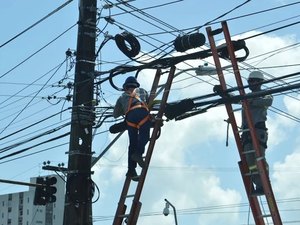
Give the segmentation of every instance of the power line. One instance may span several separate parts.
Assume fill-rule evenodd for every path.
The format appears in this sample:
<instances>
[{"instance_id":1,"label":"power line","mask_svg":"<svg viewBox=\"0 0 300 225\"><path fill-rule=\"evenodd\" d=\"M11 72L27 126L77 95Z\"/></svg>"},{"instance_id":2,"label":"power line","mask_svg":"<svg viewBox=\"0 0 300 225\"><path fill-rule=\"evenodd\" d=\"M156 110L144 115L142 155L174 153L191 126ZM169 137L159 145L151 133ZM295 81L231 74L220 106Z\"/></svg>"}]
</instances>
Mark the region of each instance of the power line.
<instances>
[{"instance_id":1,"label":"power line","mask_svg":"<svg viewBox=\"0 0 300 225\"><path fill-rule=\"evenodd\" d=\"M66 109L60 112L56 113L41 120L32 124L30 124L30 125L19 130L15 131L14 132L9 134L5 136L0 138L0 142L1 141L16 134L26 130L35 126L36 125L37 125L45 121L47 121L47 120L56 116L67 110L70 110L68 109L70 108Z\"/></svg>"},{"instance_id":2,"label":"power line","mask_svg":"<svg viewBox=\"0 0 300 225\"><path fill-rule=\"evenodd\" d=\"M43 87L40 88L40 89L35 95L23 108L7 125L0 133L0 135L17 119L21 114L30 104L34 99L36 95L37 96L40 93L47 84L53 77L57 72L63 64L65 61L64 62L60 64L60 66L56 69L52 75L46 82Z\"/></svg>"},{"instance_id":3,"label":"power line","mask_svg":"<svg viewBox=\"0 0 300 225\"><path fill-rule=\"evenodd\" d=\"M48 139L48 140L38 143L29 147L24 148L20 150L14 152L4 156L0 157L0 160L4 160L3 159L17 155L27 151L31 149L47 143L49 143L56 140L63 138L71 134L69 133L71 132L66 132L68 133L65 133L56 137Z\"/></svg>"},{"instance_id":4,"label":"power line","mask_svg":"<svg viewBox=\"0 0 300 225\"><path fill-rule=\"evenodd\" d=\"M4 43L0 45L0 49L1 48L7 44L14 40L18 37L20 36L34 27L54 14L56 13L63 8L73 1L74 0L70 0L66 2L59 7L54 10L45 16L41 19L36 22L21 32L10 39Z\"/></svg>"},{"instance_id":5,"label":"power line","mask_svg":"<svg viewBox=\"0 0 300 225\"><path fill-rule=\"evenodd\" d=\"M245 40L259 36L263 35L279 30L292 26L297 25L300 23L300 21L296 21L298 22L291 23L287 25L282 26L277 28L272 29L258 34L243 38L243 40Z\"/></svg>"},{"instance_id":6,"label":"power line","mask_svg":"<svg viewBox=\"0 0 300 225\"><path fill-rule=\"evenodd\" d=\"M53 43L66 33L78 24L76 23L60 34L45 45L30 55L19 63L9 70L0 76L0 79L4 77L11 72L27 61L34 56L43 50L51 44Z\"/></svg>"}]
</instances>

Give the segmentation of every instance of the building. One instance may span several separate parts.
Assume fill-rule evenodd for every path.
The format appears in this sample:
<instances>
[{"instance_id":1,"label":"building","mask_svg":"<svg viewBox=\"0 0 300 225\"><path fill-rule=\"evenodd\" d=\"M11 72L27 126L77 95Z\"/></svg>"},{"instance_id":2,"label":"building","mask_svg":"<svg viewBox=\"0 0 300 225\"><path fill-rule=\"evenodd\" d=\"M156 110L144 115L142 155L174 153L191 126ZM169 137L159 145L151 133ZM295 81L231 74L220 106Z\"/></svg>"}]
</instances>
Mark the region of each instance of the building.
<instances>
[{"instance_id":1,"label":"building","mask_svg":"<svg viewBox=\"0 0 300 225\"><path fill-rule=\"evenodd\" d=\"M65 186L65 182L60 176L56 175L50 175L56 177L57 181L56 185L57 191L55 195L56 197L56 203L50 203L45 206L41 206L33 204L35 192L35 187L30 187L28 191L24 192L5 194L7 195L0 195L0 225L62 225L63 223L64 206ZM32 183L36 183L36 178L31 178L30 181Z\"/></svg>"}]
</instances>

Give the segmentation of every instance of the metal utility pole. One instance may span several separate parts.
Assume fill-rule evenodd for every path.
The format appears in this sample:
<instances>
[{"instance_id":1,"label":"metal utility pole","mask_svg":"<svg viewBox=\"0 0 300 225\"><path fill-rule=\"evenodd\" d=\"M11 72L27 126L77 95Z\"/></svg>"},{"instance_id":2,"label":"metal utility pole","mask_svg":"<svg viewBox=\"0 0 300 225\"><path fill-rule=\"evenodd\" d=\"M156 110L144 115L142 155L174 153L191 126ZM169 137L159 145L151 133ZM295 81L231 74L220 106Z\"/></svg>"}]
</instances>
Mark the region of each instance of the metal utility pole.
<instances>
[{"instance_id":1,"label":"metal utility pole","mask_svg":"<svg viewBox=\"0 0 300 225\"><path fill-rule=\"evenodd\" d=\"M93 107L94 71L96 31L97 0L79 0L79 13L78 30L75 75L73 105L72 110L70 142L68 155L69 157L67 176L65 204L64 219L64 225L92 225L92 198L93 190L91 177L92 143L92 128L95 117Z\"/></svg>"}]
</instances>

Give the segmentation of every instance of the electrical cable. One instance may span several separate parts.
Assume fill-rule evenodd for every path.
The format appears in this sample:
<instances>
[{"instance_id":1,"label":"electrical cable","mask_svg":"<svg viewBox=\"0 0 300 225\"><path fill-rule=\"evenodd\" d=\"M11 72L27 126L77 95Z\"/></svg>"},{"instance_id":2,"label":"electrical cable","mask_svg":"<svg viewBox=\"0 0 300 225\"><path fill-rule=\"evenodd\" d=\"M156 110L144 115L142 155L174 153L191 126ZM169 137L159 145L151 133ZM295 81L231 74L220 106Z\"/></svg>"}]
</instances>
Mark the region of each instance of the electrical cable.
<instances>
[{"instance_id":1,"label":"electrical cable","mask_svg":"<svg viewBox=\"0 0 300 225\"><path fill-rule=\"evenodd\" d=\"M71 132L68 132L66 133L53 138L47 140L34 145L29 147L27 147L17 151L4 156L0 157L0 160L10 157L20 154L27 151L44 144L49 143L56 140L63 138L71 134L69 133Z\"/></svg>"},{"instance_id":2,"label":"electrical cable","mask_svg":"<svg viewBox=\"0 0 300 225\"><path fill-rule=\"evenodd\" d=\"M243 40L245 40L256 37L263 35L279 30L292 26L297 25L300 23L300 21L296 21L298 22L291 23L287 25L282 26L277 28L272 29L258 34L243 38Z\"/></svg>"},{"instance_id":3,"label":"electrical cable","mask_svg":"<svg viewBox=\"0 0 300 225\"><path fill-rule=\"evenodd\" d=\"M149 18L154 21L161 25L162 25L174 30L176 30L178 29L174 27L169 24L168 24L149 14L145 12L140 10L137 8L133 6L128 3L125 3L124 6L125 6L132 9L137 10L135 11L145 16L149 19ZM119 5L116 5L117 7L123 11L124 11L129 14L145 22L161 30L167 31L168 30L164 30L162 27L144 19L142 17L138 16L135 14L123 8ZM119 0L116 1L120 2ZM110 2L109 0L108 2Z\"/></svg>"},{"instance_id":4,"label":"electrical cable","mask_svg":"<svg viewBox=\"0 0 300 225\"><path fill-rule=\"evenodd\" d=\"M41 150L38 151L33 153L26 154L22 156L16 157L15 158L6 160L7 161L0 162L0 164L2 164L14 161L20 159L22 159L26 157L34 155L40 153L57 148L62 146L67 145L70 143L68 142L54 146Z\"/></svg>"},{"instance_id":5,"label":"electrical cable","mask_svg":"<svg viewBox=\"0 0 300 225\"><path fill-rule=\"evenodd\" d=\"M60 114L61 113L66 111L70 109L69 107L68 109L66 109L60 112L56 113L41 120L30 125L19 130L15 131L14 132L9 134L5 136L0 138L0 142L1 141L16 134L26 130L33 127L38 124L42 123L43 122Z\"/></svg>"},{"instance_id":6,"label":"electrical cable","mask_svg":"<svg viewBox=\"0 0 300 225\"><path fill-rule=\"evenodd\" d=\"M42 132L44 130L49 130L50 128L54 129L51 127L56 127L62 124L66 124L65 123L70 121L70 118L66 119L65 120L54 123L52 123L49 125L44 125L43 127L33 131L28 132L30 133L23 134L19 136L18 135L18 140L20 140L35 134L38 133ZM4 142L1 142L0 146L3 146L16 141L17 140L13 138Z\"/></svg>"},{"instance_id":7,"label":"electrical cable","mask_svg":"<svg viewBox=\"0 0 300 225\"><path fill-rule=\"evenodd\" d=\"M62 129L71 124L69 121L68 123L66 123L50 130L44 132L35 136L18 142L0 149L0 154L5 152L22 145L24 144L28 144L30 142L42 137L56 132Z\"/></svg>"},{"instance_id":8,"label":"electrical cable","mask_svg":"<svg viewBox=\"0 0 300 225\"><path fill-rule=\"evenodd\" d=\"M286 18L286 19L275 21L269 24L264 25L259 27L253 28L249 30L246 31L249 32L262 29L263 28L264 28L277 24L288 21L289 20L294 19L300 17L299 13L298 15ZM245 33L245 31L240 33L234 34L234 36L243 35L241 34Z\"/></svg>"},{"instance_id":9,"label":"electrical cable","mask_svg":"<svg viewBox=\"0 0 300 225\"><path fill-rule=\"evenodd\" d=\"M12 119L0 133L1 134L17 119L30 104L33 101L35 97L33 97L25 106L16 116ZM41 89L37 92L35 96L37 96L43 89L53 77L57 72L63 64L65 62L63 62L54 72L51 76L46 82Z\"/></svg>"},{"instance_id":10,"label":"electrical cable","mask_svg":"<svg viewBox=\"0 0 300 225\"><path fill-rule=\"evenodd\" d=\"M45 45L33 53L16 65L0 76L0 79L4 77L17 68L30 59L37 54L43 50L51 44L53 43L69 31L78 24L76 23L60 34Z\"/></svg>"},{"instance_id":11,"label":"electrical cable","mask_svg":"<svg viewBox=\"0 0 300 225\"><path fill-rule=\"evenodd\" d=\"M36 22L35 23L24 30L10 39L4 43L0 45L0 49L1 48L15 39L31 29L43 21L59 11L73 1L74 0L69 0L63 4L45 16L41 19Z\"/></svg>"},{"instance_id":12,"label":"electrical cable","mask_svg":"<svg viewBox=\"0 0 300 225\"><path fill-rule=\"evenodd\" d=\"M36 85L35 83L43 78L47 76L54 71L61 67L61 65L65 62L67 61L65 60L64 60L56 66L45 73L41 76L30 83L26 85L27 86L23 88L15 93L15 94L3 101L1 101L0 105L4 104L6 102L12 98L13 97L19 94L28 88L34 85ZM39 84L39 86L46 87L48 87L51 85L47 85L45 86L45 84ZM1 107L3 108L6 106Z\"/></svg>"},{"instance_id":13,"label":"electrical cable","mask_svg":"<svg viewBox=\"0 0 300 225\"><path fill-rule=\"evenodd\" d=\"M271 11L281 9L287 7L293 6L300 3L300 1L298 1L296 2L287 4L276 7L271 8L264 10L259 11L252 13L247 14L235 17L226 19L226 21L230 21L243 18L246 17L255 15L268 12ZM223 21L216 21L213 23L211 23L211 25L220 23Z\"/></svg>"},{"instance_id":14,"label":"electrical cable","mask_svg":"<svg viewBox=\"0 0 300 225\"><path fill-rule=\"evenodd\" d=\"M300 3L300 1L298 1L296 2L287 4L276 7L270 8L265 10L261 10L256 12L242 15L236 17L228 18L221 21L220 20L218 21L211 22L208 24L206 22L206 25L214 25L214 24L218 24L224 21L225 20L228 22L231 21L247 17L259 14L264 13L275 10L281 9L287 7L293 6ZM181 31L190 30L197 30L201 28L205 25L199 25L201 26L196 26L183 29L181 29ZM158 34L162 34L160 33L155 33ZM169 33L170 31L166 32ZM151 34L154 35L156 34Z\"/></svg>"},{"instance_id":15,"label":"electrical cable","mask_svg":"<svg viewBox=\"0 0 300 225\"><path fill-rule=\"evenodd\" d=\"M217 205L201 207L178 209L176 210L178 215L192 215L199 214L197 215L210 214L217 214L222 213L231 214L237 211L234 209L239 209L240 214L241 213L248 213L248 210L243 210L243 208L249 207L249 203L241 203L237 204L229 204ZM113 220L114 216L93 216L93 221L96 222L104 221ZM164 214L160 211L157 211L153 212L147 212L140 214L141 217L152 216L161 216ZM277 201L279 204L287 202L298 202L299 198L297 199L290 199L293 200L287 199L280 199ZM226 209L232 209L232 211L223 211ZM265 205L266 203L264 200L263 204ZM285 223L289 221L283 221L285 225ZM288 211L293 211L292 209L290 210L285 210ZM290 221L291 223L296 222L294 221ZM300 209L296 209L297 212Z\"/></svg>"},{"instance_id":16,"label":"electrical cable","mask_svg":"<svg viewBox=\"0 0 300 225\"><path fill-rule=\"evenodd\" d=\"M224 13L216 18L204 24L203 26L206 26L212 24L217 20L220 19L225 16L239 8L250 2L252 0L247 0L243 3L242 3L239 5L230 10L225 13Z\"/></svg>"},{"instance_id":17,"label":"electrical cable","mask_svg":"<svg viewBox=\"0 0 300 225\"><path fill-rule=\"evenodd\" d=\"M168 5L184 1L185 0L176 0L174 1L165 3L157 5L152 6L139 9L135 10L129 11L118 13L116 13L110 16L114 16L114 17L116 16L123 15L125 14L134 12L138 10L138 11L142 11L140 10L144 11L150 9L157 8Z\"/></svg>"}]
</instances>

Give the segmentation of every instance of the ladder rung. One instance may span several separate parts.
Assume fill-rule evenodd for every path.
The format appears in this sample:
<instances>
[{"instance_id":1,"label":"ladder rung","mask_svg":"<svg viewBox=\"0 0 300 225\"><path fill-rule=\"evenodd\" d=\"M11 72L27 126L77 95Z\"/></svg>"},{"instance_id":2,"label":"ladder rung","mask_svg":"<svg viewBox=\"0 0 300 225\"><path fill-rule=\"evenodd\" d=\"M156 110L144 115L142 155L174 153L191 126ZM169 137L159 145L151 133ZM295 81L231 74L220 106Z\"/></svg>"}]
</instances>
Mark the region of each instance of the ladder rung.
<instances>
[{"instance_id":1,"label":"ladder rung","mask_svg":"<svg viewBox=\"0 0 300 225\"><path fill-rule=\"evenodd\" d=\"M246 176L250 176L259 174L259 172L251 172L243 174Z\"/></svg>"},{"instance_id":2,"label":"ladder rung","mask_svg":"<svg viewBox=\"0 0 300 225\"><path fill-rule=\"evenodd\" d=\"M246 154L255 153L255 150L251 150L247 151L243 151L242 154Z\"/></svg>"},{"instance_id":3,"label":"ladder rung","mask_svg":"<svg viewBox=\"0 0 300 225\"><path fill-rule=\"evenodd\" d=\"M129 214L124 214L122 215L117 216L121 218L125 218L129 217Z\"/></svg>"},{"instance_id":4,"label":"ladder rung","mask_svg":"<svg viewBox=\"0 0 300 225\"><path fill-rule=\"evenodd\" d=\"M126 195L125 197L127 198L134 197L134 194L130 194L132 195Z\"/></svg>"},{"instance_id":5,"label":"ladder rung","mask_svg":"<svg viewBox=\"0 0 300 225\"><path fill-rule=\"evenodd\" d=\"M237 108L232 110L233 112L240 111L243 109L241 108Z\"/></svg>"},{"instance_id":6,"label":"ladder rung","mask_svg":"<svg viewBox=\"0 0 300 225\"><path fill-rule=\"evenodd\" d=\"M238 132L241 133L246 132L251 130L248 128L246 129L239 129Z\"/></svg>"},{"instance_id":7,"label":"ladder rung","mask_svg":"<svg viewBox=\"0 0 300 225\"><path fill-rule=\"evenodd\" d=\"M264 160L266 158L263 156L256 158L256 161Z\"/></svg>"},{"instance_id":8,"label":"ladder rung","mask_svg":"<svg viewBox=\"0 0 300 225\"><path fill-rule=\"evenodd\" d=\"M211 33L212 35L216 35L222 33L223 31L223 29L221 28L217 28L219 29L212 30Z\"/></svg>"},{"instance_id":9,"label":"ladder rung","mask_svg":"<svg viewBox=\"0 0 300 225\"><path fill-rule=\"evenodd\" d=\"M265 218L273 216L270 214L264 214L266 215L261 215L262 218Z\"/></svg>"}]
</instances>

